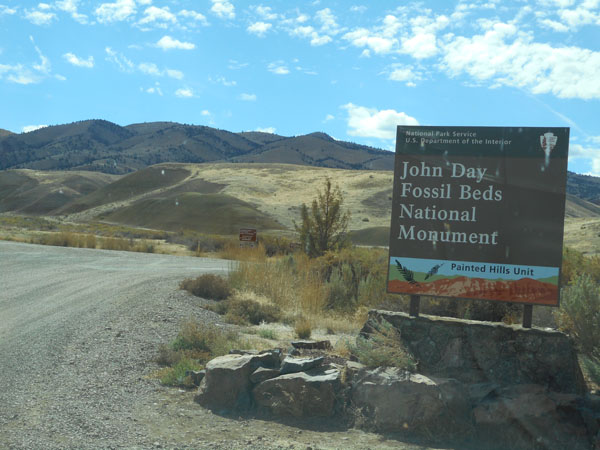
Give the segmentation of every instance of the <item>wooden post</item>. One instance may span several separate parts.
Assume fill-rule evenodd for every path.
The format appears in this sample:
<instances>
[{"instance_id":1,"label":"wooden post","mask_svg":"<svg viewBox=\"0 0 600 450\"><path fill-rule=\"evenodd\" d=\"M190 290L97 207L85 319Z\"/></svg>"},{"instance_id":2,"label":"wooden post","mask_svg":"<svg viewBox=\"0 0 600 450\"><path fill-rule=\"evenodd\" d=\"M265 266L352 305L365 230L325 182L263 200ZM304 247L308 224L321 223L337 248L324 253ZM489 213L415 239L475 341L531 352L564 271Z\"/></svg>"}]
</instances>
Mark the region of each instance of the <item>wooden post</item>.
<instances>
[{"instance_id":1,"label":"wooden post","mask_svg":"<svg viewBox=\"0 0 600 450\"><path fill-rule=\"evenodd\" d=\"M524 305L523 318L523 323L522 327L525 328L531 328L532 326L532 313L533 305Z\"/></svg>"},{"instance_id":2,"label":"wooden post","mask_svg":"<svg viewBox=\"0 0 600 450\"><path fill-rule=\"evenodd\" d=\"M420 301L420 296L418 295L411 295L410 298L410 304L409 315L412 317L419 317Z\"/></svg>"}]
</instances>

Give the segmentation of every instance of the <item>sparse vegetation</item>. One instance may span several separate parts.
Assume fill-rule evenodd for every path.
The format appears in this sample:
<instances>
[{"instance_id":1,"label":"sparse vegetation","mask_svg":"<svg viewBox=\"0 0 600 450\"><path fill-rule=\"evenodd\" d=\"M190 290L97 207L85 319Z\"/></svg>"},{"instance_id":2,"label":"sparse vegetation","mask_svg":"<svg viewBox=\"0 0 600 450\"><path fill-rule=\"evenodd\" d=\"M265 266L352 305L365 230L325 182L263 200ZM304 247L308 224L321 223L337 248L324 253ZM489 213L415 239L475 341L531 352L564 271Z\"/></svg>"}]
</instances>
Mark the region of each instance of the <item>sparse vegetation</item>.
<instances>
[{"instance_id":1,"label":"sparse vegetation","mask_svg":"<svg viewBox=\"0 0 600 450\"><path fill-rule=\"evenodd\" d=\"M203 325L194 320L189 320L183 324L175 340L168 345L161 345L156 359L157 363L166 367L156 374L163 384L167 385L188 387L192 386L191 380L185 376L186 372L192 370L200 370L206 362L215 357L227 354L233 348L245 348L249 345L240 339L236 332L222 330L214 325Z\"/></svg>"},{"instance_id":2,"label":"sparse vegetation","mask_svg":"<svg viewBox=\"0 0 600 450\"><path fill-rule=\"evenodd\" d=\"M220 276L212 274L204 274L194 279L187 279L180 283L180 288L185 290L196 296L208 299L217 300L223 300L227 298L231 295L231 289L226 279Z\"/></svg>"},{"instance_id":3,"label":"sparse vegetation","mask_svg":"<svg viewBox=\"0 0 600 450\"><path fill-rule=\"evenodd\" d=\"M397 367L413 371L417 368L417 363L407 350L403 346L401 342L399 333L388 321L382 321L369 337L358 336L354 345L348 344L349 351L356 356L360 362L368 367Z\"/></svg>"}]
</instances>

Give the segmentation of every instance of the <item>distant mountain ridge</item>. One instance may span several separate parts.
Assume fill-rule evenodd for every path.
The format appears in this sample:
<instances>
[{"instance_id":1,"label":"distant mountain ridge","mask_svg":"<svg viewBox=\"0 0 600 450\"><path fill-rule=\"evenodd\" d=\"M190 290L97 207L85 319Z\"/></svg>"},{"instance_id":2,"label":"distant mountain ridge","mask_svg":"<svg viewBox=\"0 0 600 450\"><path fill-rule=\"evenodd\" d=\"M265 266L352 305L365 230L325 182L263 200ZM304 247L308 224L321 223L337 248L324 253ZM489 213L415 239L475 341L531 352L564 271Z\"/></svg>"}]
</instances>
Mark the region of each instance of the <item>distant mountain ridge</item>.
<instances>
[{"instance_id":1,"label":"distant mountain ridge","mask_svg":"<svg viewBox=\"0 0 600 450\"><path fill-rule=\"evenodd\" d=\"M263 132L245 132L235 133L205 126L189 125L170 122L153 122L122 126L103 120L87 120L69 124L52 126L21 134L0 133L0 170L22 168L41 170L80 170L97 171L112 174L125 174L161 162L201 163L208 162L235 162L286 163L335 168L352 169L392 170L394 153L348 142L337 141L324 133L313 133L303 136L287 137Z\"/></svg>"},{"instance_id":2,"label":"distant mountain ridge","mask_svg":"<svg viewBox=\"0 0 600 450\"><path fill-rule=\"evenodd\" d=\"M394 153L372 147L336 140L321 131L299 136L287 137L275 134L253 131L235 133L205 126L190 125L173 122L151 122L121 126L105 120L86 120L69 124L45 127L28 133L17 134L0 128L0 170L17 169L85 171L102 172L108 174L127 174L156 164L169 162L182 163L197 163L218 162L271 164L275 163L358 170L394 170ZM567 193L572 196L566 216L579 216L582 209L598 214L593 205L600 205L600 178L568 172ZM587 201L582 204L578 199Z\"/></svg>"}]
</instances>

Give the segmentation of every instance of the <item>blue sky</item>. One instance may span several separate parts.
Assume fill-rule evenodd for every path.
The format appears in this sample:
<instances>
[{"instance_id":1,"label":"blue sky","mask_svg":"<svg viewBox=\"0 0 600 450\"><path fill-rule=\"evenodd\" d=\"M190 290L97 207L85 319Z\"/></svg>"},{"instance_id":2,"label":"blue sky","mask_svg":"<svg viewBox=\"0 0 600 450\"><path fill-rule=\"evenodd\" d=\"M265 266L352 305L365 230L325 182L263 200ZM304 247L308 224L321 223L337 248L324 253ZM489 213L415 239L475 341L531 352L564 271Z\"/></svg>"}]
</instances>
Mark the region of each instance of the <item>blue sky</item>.
<instances>
[{"instance_id":1,"label":"blue sky","mask_svg":"<svg viewBox=\"0 0 600 450\"><path fill-rule=\"evenodd\" d=\"M124 125L153 121L170 121L211 126L232 131L264 130L287 136L323 131L335 138L393 150L396 125L475 126L571 126L570 170L600 176L600 0L456 1L395 2L391 1L333 1L139 0L89 1L67 0L39 2L0 0L0 127L19 133L40 126L97 118Z\"/></svg>"}]
</instances>

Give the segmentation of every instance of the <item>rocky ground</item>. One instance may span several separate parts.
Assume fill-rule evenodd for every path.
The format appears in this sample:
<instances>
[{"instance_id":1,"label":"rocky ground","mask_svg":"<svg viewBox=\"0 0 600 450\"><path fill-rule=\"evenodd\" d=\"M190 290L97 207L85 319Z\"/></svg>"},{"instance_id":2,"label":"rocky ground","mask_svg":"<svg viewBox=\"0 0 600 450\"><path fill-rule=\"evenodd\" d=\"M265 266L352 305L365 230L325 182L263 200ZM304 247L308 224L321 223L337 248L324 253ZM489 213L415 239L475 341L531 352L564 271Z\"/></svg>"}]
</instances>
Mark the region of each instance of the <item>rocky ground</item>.
<instances>
[{"instance_id":1,"label":"rocky ground","mask_svg":"<svg viewBox=\"0 0 600 450\"><path fill-rule=\"evenodd\" d=\"M174 256L38 246L0 241L0 448L18 449L159 448L262 449L365 449L385 448L416 449L425 447L362 431L334 428L322 423L281 423L248 417L226 417L213 414L193 401L194 392L163 387L152 375L159 367L152 361L159 345L174 338L182 321L190 317L206 322L219 323L219 317L201 307L197 299L178 289L180 280L203 272L226 273L231 263L226 261Z\"/></svg>"}]
</instances>

